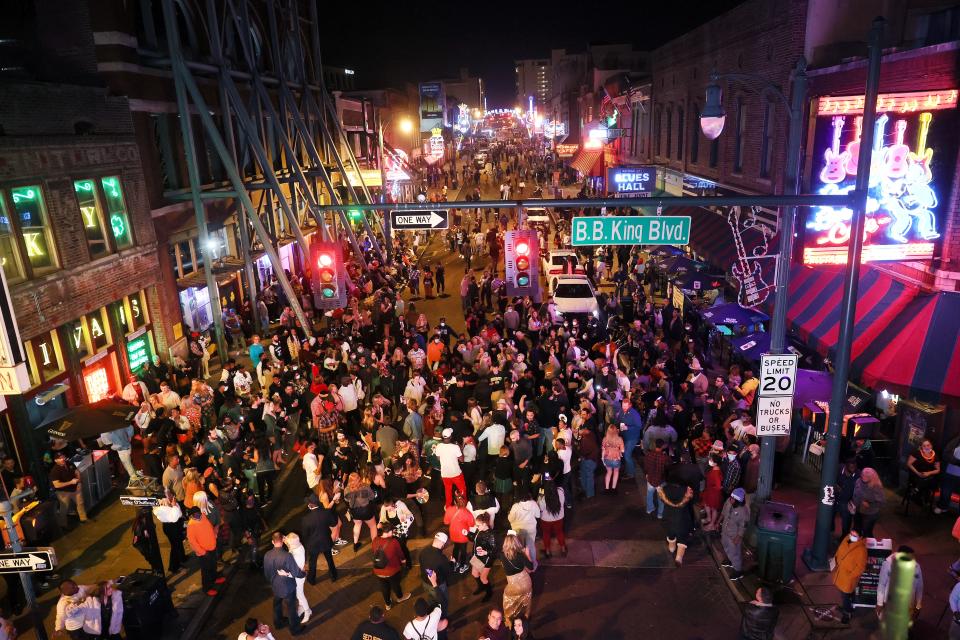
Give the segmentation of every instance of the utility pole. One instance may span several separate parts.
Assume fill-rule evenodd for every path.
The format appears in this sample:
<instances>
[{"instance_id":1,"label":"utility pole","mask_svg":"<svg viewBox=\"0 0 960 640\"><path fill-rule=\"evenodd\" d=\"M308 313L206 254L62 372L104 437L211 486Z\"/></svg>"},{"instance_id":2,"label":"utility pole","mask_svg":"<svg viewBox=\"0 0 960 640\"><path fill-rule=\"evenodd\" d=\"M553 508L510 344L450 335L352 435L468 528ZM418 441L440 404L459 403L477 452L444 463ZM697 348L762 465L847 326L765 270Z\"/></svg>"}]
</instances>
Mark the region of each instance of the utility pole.
<instances>
[{"instance_id":1,"label":"utility pole","mask_svg":"<svg viewBox=\"0 0 960 640\"><path fill-rule=\"evenodd\" d=\"M33 624L38 640L49 640L43 622L43 617L37 607L37 602L33 587L31 572L21 571L19 575L28 609L30 618ZM13 508L7 495L3 495L0 504L0 515L3 519L5 527L9 537L11 550L16 553L23 549L16 530L16 526L13 520Z\"/></svg>"},{"instance_id":2,"label":"utility pole","mask_svg":"<svg viewBox=\"0 0 960 640\"><path fill-rule=\"evenodd\" d=\"M863 127L858 163L861 168L857 175L854 193L857 199L854 203L840 314L839 337L837 344L832 390L826 434L826 447L822 462L820 499L818 505L813 546L803 552L804 563L812 570L825 572L828 568L828 555L834 518L835 490L840 455L841 435L854 330L854 326L870 173L882 55L882 37L885 21L881 16L873 21L868 41L868 69L863 112Z\"/></svg>"},{"instance_id":3,"label":"utility pole","mask_svg":"<svg viewBox=\"0 0 960 640\"><path fill-rule=\"evenodd\" d=\"M787 310L789 303L789 283L797 210L796 206L781 207L780 224L780 242L776 265L775 299L770 331L770 354L782 354L786 352ZM789 114L790 118L786 159L784 193L791 195L800 194L800 159L804 122L804 107L807 90L806 61L802 56L794 68ZM760 503L767 501L772 493L776 436L763 436L761 440L760 467L757 498Z\"/></svg>"}]
</instances>

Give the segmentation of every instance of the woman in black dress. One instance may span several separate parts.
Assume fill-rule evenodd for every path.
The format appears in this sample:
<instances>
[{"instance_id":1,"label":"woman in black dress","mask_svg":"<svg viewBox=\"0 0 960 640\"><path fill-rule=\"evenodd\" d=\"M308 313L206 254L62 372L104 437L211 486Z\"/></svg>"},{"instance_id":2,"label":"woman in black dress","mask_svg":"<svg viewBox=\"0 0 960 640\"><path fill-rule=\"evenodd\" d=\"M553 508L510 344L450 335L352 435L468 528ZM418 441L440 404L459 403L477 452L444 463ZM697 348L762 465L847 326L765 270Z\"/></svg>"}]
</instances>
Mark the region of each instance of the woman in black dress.
<instances>
[{"instance_id":1,"label":"woman in black dress","mask_svg":"<svg viewBox=\"0 0 960 640\"><path fill-rule=\"evenodd\" d=\"M496 553L496 539L491 527L491 518L488 513L484 512L478 514L475 519L476 529L470 536L474 544L473 555L469 562L472 574L477 583L474 595L484 592L483 602L488 602L493 596L493 587L489 580L489 576Z\"/></svg>"}]
</instances>

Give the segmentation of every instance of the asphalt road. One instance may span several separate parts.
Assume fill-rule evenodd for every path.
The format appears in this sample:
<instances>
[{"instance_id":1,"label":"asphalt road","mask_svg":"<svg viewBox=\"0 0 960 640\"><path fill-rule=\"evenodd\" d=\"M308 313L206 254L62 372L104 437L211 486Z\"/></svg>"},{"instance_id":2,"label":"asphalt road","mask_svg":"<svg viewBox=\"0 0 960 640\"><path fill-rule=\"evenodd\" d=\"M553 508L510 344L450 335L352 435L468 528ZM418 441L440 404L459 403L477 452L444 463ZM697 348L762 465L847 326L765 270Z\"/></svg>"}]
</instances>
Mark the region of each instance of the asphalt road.
<instances>
[{"instance_id":1,"label":"asphalt road","mask_svg":"<svg viewBox=\"0 0 960 640\"><path fill-rule=\"evenodd\" d=\"M621 485L619 495L602 495L576 506L567 516L569 556L543 560L534 577L533 628L538 640L600 638L607 640L638 638L710 639L735 637L741 614L719 570L700 542L692 544L683 568L673 568L660 523L644 513L644 491L630 481ZM307 595L314 612L303 637L347 640L373 604L382 605L365 532L364 545L356 554L348 545L335 557L341 576L337 583L331 583L320 560L317 586L307 585ZM249 616L273 625L272 600L268 584L259 572L245 571L233 581L199 637L223 639L235 639ZM432 300L412 299L418 310L426 313L433 326L442 314L456 331L464 329L458 287L466 266L459 256L449 252L441 234L432 234L421 264L442 261L446 268L447 295ZM486 609L500 604L505 580L499 567L492 572L496 593L491 604L480 603L480 596L473 596L474 582L467 574L451 585L450 640L475 640ZM415 596L387 613L387 619L399 631L413 616L413 603L423 592L415 570L404 578L403 587ZM283 498L281 530L295 529L302 513L301 496L290 490ZM440 527L440 507L434 502L428 506L428 533ZM414 556L429 540L417 538L410 543ZM481 194L485 199L498 197L494 187L486 187ZM474 259L472 267L483 269L489 258ZM277 640L291 637L286 629L273 632Z\"/></svg>"}]
</instances>

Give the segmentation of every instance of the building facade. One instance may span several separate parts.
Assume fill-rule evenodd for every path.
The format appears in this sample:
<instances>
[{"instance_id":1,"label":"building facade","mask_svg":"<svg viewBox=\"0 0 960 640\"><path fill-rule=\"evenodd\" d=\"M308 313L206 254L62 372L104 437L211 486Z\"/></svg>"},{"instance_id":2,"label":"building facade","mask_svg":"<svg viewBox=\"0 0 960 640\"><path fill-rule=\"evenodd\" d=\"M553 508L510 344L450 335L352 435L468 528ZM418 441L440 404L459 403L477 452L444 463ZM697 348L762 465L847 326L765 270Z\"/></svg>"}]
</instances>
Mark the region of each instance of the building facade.
<instances>
[{"instance_id":1,"label":"building facade","mask_svg":"<svg viewBox=\"0 0 960 640\"><path fill-rule=\"evenodd\" d=\"M47 83L30 78L26 69L20 78L0 81L0 119L5 135L0 136L0 258L13 302L11 312L16 320L26 357L29 382L23 391L29 424L14 425L10 412L0 412L0 447L17 459L21 469L32 468L25 455L25 438L34 438L40 445L48 439L35 429L53 412L73 404L96 401L120 392L129 373L138 373L155 355L167 352L168 342L163 331L159 289L161 278L156 239L145 187L145 179L128 100L98 87Z\"/></svg>"},{"instance_id":2,"label":"building facade","mask_svg":"<svg viewBox=\"0 0 960 640\"><path fill-rule=\"evenodd\" d=\"M552 94L552 69L551 60L546 58L538 59L522 59L514 61L515 71L515 86L516 106L520 106L523 111L527 109L530 97L533 97L534 103L541 111L547 105L548 99Z\"/></svg>"}]
</instances>

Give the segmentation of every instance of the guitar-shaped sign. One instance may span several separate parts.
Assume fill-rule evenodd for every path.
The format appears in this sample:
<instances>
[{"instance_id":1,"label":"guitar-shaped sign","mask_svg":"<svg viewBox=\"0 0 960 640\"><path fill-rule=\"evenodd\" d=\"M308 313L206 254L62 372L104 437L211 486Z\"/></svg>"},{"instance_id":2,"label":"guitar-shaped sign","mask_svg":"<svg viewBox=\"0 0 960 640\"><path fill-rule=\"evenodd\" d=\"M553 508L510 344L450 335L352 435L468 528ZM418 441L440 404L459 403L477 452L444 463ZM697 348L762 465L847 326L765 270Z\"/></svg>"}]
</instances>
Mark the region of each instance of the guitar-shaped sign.
<instances>
[{"instance_id":1,"label":"guitar-shaped sign","mask_svg":"<svg viewBox=\"0 0 960 640\"><path fill-rule=\"evenodd\" d=\"M869 186L873 187L878 184L886 169L885 154L883 145L885 130L889 117L884 113L879 116L875 122L873 146L871 156L870 177Z\"/></svg>"},{"instance_id":2,"label":"guitar-shaped sign","mask_svg":"<svg viewBox=\"0 0 960 640\"><path fill-rule=\"evenodd\" d=\"M898 120L895 124L895 143L886 149L884 156L885 169L887 177L893 179L901 178L905 176L909 165L907 161L910 149L903 141L907 124L905 120Z\"/></svg>"},{"instance_id":3,"label":"guitar-shaped sign","mask_svg":"<svg viewBox=\"0 0 960 640\"><path fill-rule=\"evenodd\" d=\"M848 156L844 165L844 169L848 175L855 176L857 173L859 157L860 143L862 135L862 130L863 116L856 116L855 120L856 138L846 145L845 152Z\"/></svg>"},{"instance_id":4,"label":"guitar-shaped sign","mask_svg":"<svg viewBox=\"0 0 960 640\"><path fill-rule=\"evenodd\" d=\"M760 264L749 259L744 247L741 235L740 222L740 211L738 207L732 207L728 214L727 221L732 231L738 258L732 267L732 271L739 283L738 301L741 306L747 308L755 307L763 302L768 296L770 287L763 281Z\"/></svg>"},{"instance_id":5,"label":"guitar-shaped sign","mask_svg":"<svg viewBox=\"0 0 960 640\"><path fill-rule=\"evenodd\" d=\"M825 164L820 173L820 178L821 182L835 184L840 182L847 176L844 167L848 157L846 151L840 152L840 140L845 119L843 116L836 116L832 118L833 126L833 139L831 147L826 150L824 154Z\"/></svg>"},{"instance_id":6,"label":"guitar-shaped sign","mask_svg":"<svg viewBox=\"0 0 960 640\"><path fill-rule=\"evenodd\" d=\"M918 134L917 151L909 153L909 159L913 164L922 168L926 183L932 181L932 173L930 167L933 151L931 148L926 148L926 142L932 118L932 114L928 112L920 113L919 120L920 124Z\"/></svg>"}]
</instances>

